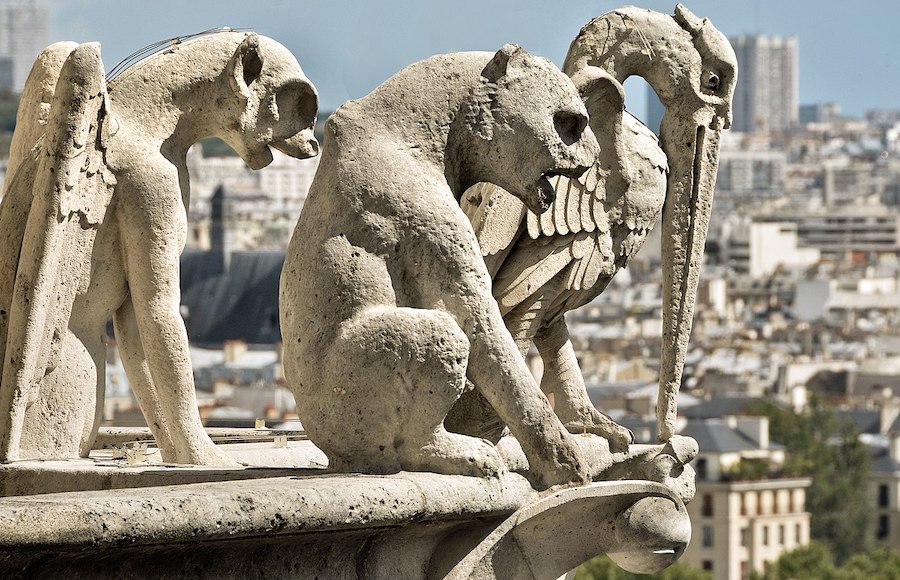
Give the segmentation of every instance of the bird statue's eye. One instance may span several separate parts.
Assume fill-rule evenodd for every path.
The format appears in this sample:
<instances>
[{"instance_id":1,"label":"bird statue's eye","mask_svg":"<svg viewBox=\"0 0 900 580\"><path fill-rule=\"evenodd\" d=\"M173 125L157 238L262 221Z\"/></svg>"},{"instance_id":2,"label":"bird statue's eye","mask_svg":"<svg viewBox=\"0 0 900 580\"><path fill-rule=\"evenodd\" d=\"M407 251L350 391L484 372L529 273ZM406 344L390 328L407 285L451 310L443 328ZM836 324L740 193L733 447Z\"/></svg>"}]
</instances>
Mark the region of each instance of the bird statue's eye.
<instances>
[{"instance_id":1,"label":"bird statue's eye","mask_svg":"<svg viewBox=\"0 0 900 580\"><path fill-rule=\"evenodd\" d=\"M711 91L715 91L719 88L720 82L720 77L714 73L707 71L705 71L702 76L702 85L704 89Z\"/></svg>"}]
</instances>

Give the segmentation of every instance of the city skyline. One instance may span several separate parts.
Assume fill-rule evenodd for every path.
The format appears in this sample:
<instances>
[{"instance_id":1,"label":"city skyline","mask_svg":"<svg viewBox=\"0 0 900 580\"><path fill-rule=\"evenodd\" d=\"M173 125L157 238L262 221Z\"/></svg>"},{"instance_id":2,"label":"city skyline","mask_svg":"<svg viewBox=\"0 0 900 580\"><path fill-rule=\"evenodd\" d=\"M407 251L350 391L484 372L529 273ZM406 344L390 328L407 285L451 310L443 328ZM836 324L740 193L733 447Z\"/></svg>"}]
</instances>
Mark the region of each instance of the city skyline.
<instances>
[{"instance_id":1,"label":"city skyline","mask_svg":"<svg viewBox=\"0 0 900 580\"><path fill-rule=\"evenodd\" d=\"M410 3L394 0L372 4L357 0L342 2L307 1L298 3L281 0L251 5L198 0L187 7L173 0L149 2L115 3L98 0L44 0L39 3L50 7L50 40L100 41L108 69L136 50L161 39L224 25L252 29L276 39L293 51L320 93L323 111L333 109L346 100L364 95L402 67L435 53L463 50L495 50L509 41L560 64L572 38L591 19L623 3L572 0L563 11L555 4L532 1L496 0L488 4L462 0L452 3ZM797 35L800 43L800 104L837 101L847 115L861 116L866 109L900 107L900 65L898 61L900 42L891 28L900 20L900 5L861 0L849 11L844 2L796 0L788 11L771 0L735 3L700 0L687 4L699 17L708 17L728 37L747 34ZM644 91L627 84L629 109L642 118L646 116ZM675 2L647 0L640 6L671 14ZM845 43L849 30L854 41Z\"/></svg>"}]
</instances>

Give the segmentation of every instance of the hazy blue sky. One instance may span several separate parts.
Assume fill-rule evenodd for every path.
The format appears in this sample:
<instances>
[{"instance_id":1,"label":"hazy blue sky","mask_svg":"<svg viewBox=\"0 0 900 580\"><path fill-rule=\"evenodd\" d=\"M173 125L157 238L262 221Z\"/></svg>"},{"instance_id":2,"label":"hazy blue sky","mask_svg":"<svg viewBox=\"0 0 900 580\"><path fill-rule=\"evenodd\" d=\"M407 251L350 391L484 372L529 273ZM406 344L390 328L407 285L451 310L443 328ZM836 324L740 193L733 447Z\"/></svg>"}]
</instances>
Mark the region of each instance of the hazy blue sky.
<instances>
[{"instance_id":1,"label":"hazy blue sky","mask_svg":"<svg viewBox=\"0 0 900 580\"><path fill-rule=\"evenodd\" d=\"M436 53L464 50L494 50L511 41L561 64L569 43L581 26L597 15L622 5L614 2L573 0L256 0L150 0L39 0L51 9L51 40L101 41L107 69L137 49L162 39L219 26L250 28L275 39L291 49L320 92L322 109L332 109L348 99L363 96L393 73L410 63ZM685 4L700 17L706 16L728 36L756 32L800 37L800 103L838 101L846 114L861 115L866 108L900 108L900 3L892 0L788 0L694 0ZM646 0L635 4L671 14L675 1ZM629 99L629 108L641 117L645 108L643 94Z\"/></svg>"}]
</instances>

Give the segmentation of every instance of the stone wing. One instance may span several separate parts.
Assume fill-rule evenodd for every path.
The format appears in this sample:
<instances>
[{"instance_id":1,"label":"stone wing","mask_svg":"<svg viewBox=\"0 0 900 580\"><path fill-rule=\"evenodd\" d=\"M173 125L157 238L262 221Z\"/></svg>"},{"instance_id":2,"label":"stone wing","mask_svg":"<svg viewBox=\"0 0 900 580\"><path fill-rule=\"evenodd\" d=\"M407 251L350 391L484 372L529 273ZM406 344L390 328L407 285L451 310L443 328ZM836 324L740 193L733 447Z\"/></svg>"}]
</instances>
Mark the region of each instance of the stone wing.
<instances>
[{"instance_id":1,"label":"stone wing","mask_svg":"<svg viewBox=\"0 0 900 580\"><path fill-rule=\"evenodd\" d=\"M115 181L106 164L105 147L113 126L98 43L75 46L62 63L49 108L44 132L30 152L15 167L0 210L0 223L16 221L21 234L20 242L4 248L1 259L15 274L11 289L9 280L0 286L0 300L5 307L0 323L0 337L4 338L2 380L0 384L0 460L16 455L25 409L36 397L42 378L56 366L60 344L66 334L75 296L89 284L93 240L111 199Z\"/></svg>"},{"instance_id":2,"label":"stone wing","mask_svg":"<svg viewBox=\"0 0 900 580\"><path fill-rule=\"evenodd\" d=\"M556 292L580 291L592 287L603 274L607 274L612 262L612 254L609 245L609 225L605 201L606 173L598 163L578 179L556 177L553 181L557 194L556 200L547 211L540 215L527 211L525 218L525 231L494 277L493 293L505 314L532 296L559 275Z\"/></svg>"}]
</instances>

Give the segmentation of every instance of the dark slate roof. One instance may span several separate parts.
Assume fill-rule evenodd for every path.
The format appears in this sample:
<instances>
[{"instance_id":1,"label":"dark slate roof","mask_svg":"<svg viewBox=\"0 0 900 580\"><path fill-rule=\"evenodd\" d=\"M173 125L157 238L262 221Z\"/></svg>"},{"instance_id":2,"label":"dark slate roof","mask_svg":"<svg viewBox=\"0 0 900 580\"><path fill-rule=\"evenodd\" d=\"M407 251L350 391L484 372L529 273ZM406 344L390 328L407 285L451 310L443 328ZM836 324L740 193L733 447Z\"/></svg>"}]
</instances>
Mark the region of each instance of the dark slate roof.
<instances>
[{"instance_id":1,"label":"dark slate roof","mask_svg":"<svg viewBox=\"0 0 900 580\"><path fill-rule=\"evenodd\" d=\"M626 395L647 385L647 381L641 380L632 380L613 383L599 383L586 385L586 391L593 405L599 409L603 409L603 401L605 397L620 395Z\"/></svg>"},{"instance_id":2,"label":"dark slate roof","mask_svg":"<svg viewBox=\"0 0 900 580\"><path fill-rule=\"evenodd\" d=\"M880 430L880 412L875 409L837 409L833 412L842 427L849 424L856 428L861 434L879 434Z\"/></svg>"},{"instance_id":3,"label":"dark slate roof","mask_svg":"<svg viewBox=\"0 0 900 580\"><path fill-rule=\"evenodd\" d=\"M891 474L900 472L900 464L891 457L888 448L884 447L869 447L871 463L871 472L877 474Z\"/></svg>"},{"instance_id":4,"label":"dark slate roof","mask_svg":"<svg viewBox=\"0 0 900 580\"><path fill-rule=\"evenodd\" d=\"M679 413L689 420L717 418L727 416L748 415L748 408L765 399L754 397L717 396L707 401L704 401L692 406L679 409Z\"/></svg>"},{"instance_id":5,"label":"dark slate roof","mask_svg":"<svg viewBox=\"0 0 900 580\"><path fill-rule=\"evenodd\" d=\"M182 306L187 308L185 320L188 334L192 342L200 344L220 344L226 340L239 339L251 344L275 344L281 340L278 313L278 295L280 274L284 260L284 252L240 251L231 253L230 266L227 272L222 272L221 255L214 252L187 252L181 258L181 280Z\"/></svg>"},{"instance_id":6,"label":"dark slate roof","mask_svg":"<svg viewBox=\"0 0 900 580\"><path fill-rule=\"evenodd\" d=\"M658 435L658 425L655 418L650 419L633 416L625 416L616 419L618 424L631 430L635 435L635 443L644 444L656 443Z\"/></svg>"},{"instance_id":7,"label":"dark slate roof","mask_svg":"<svg viewBox=\"0 0 900 580\"><path fill-rule=\"evenodd\" d=\"M716 419L706 419L708 420L690 421L680 434L691 437L696 440L702 452L734 452L760 449L757 443L739 431L730 427L723 421Z\"/></svg>"}]
</instances>

